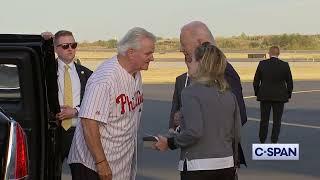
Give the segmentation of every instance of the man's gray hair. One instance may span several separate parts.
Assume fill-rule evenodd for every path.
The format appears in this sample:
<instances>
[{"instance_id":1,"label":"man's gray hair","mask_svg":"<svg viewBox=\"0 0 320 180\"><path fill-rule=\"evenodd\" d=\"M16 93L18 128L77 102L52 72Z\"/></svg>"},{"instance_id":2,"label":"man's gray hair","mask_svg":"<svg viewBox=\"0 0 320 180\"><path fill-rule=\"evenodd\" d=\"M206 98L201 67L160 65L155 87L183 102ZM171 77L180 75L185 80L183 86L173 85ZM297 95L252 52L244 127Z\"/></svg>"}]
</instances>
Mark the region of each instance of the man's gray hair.
<instances>
[{"instance_id":1,"label":"man's gray hair","mask_svg":"<svg viewBox=\"0 0 320 180\"><path fill-rule=\"evenodd\" d=\"M189 32L192 36L193 37L198 41L205 42L209 42L215 45L216 45L216 43L214 37L206 24L200 21L193 21L185 25L181 28L181 32L184 31L189 31Z\"/></svg>"},{"instance_id":2,"label":"man's gray hair","mask_svg":"<svg viewBox=\"0 0 320 180\"><path fill-rule=\"evenodd\" d=\"M141 45L139 41L141 37L142 38L147 38L155 42L156 42L156 37L151 33L142 28L138 27L133 27L135 28L130 29L122 39L118 42L117 46L117 50L119 54L124 55L128 49L139 49Z\"/></svg>"}]
</instances>

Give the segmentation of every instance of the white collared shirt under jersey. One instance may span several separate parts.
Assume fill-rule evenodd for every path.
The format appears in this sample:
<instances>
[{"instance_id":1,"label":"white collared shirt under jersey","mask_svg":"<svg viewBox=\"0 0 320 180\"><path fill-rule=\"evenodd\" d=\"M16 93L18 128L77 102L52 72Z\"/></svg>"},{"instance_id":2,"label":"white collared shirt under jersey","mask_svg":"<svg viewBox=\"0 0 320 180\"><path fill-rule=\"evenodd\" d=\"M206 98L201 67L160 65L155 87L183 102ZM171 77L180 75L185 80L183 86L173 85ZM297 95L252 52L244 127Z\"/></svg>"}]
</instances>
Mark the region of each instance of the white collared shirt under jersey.
<instances>
[{"instance_id":1,"label":"white collared shirt under jersey","mask_svg":"<svg viewBox=\"0 0 320 180\"><path fill-rule=\"evenodd\" d=\"M80 105L81 84L74 62L73 61L69 64L68 64L70 67L69 72L72 84L73 104L73 108L77 108L78 112L80 110L78 106ZM63 61L58 58L57 60L58 62L58 69L57 73L58 77L58 97L60 106L63 106L64 104L64 81L65 65L66 65ZM74 117L76 118L72 118L72 126L75 127L78 121L78 117Z\"/></svg>"},{"instance_id":2,"label":"white collared shirt under jersey","mask_svg":"<svg viewBox=\"0 0 320 180\"><path fill-rule=\"evenodd\" d=\"M84 97L81 105L81 109L79 113L79 117L95 120L99 122L99 126L100 138L104 153L110 166L112 173L112 180L134 180L136 175L137 167L137 136L140 120L143 102L142 81L140 72L137 72L134 77L130 74L120 65L116 56L101 64L91 76L87 83ZM90 152L86 144L83 133L83 128L80 122L75 132L68 159L68 163L80 163L89 168L96 171L95 161Z\"/></svg>"}]
</instances>

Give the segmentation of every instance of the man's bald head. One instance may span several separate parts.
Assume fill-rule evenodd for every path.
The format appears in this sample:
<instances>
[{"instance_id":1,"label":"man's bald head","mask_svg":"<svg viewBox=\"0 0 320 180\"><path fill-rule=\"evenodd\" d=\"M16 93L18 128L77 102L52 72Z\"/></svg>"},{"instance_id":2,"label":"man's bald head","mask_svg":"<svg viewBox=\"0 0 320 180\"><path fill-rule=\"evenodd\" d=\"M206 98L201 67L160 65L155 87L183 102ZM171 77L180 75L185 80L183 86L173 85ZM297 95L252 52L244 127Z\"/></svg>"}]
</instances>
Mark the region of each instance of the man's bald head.
<instances>
[{"instance_id":1,"label":"man's bald head","mask_svg":"<svg viewBox=\"0 0 320 180\"><path fill-rule=\"evenodd\" d=\"M213 44L215 44L215 40L207 26L202 22L198 21L193 21L181 27L180 40L181 47L180 51L184 53L186 63L191 62L194 57L194 53L195 49L203 43L205 42L209 42Z\"/></svg>"},{"instance_id":2,"label":"man's bald head","mask_svg":"<svg viewBox=\"0 0 320 180\"><path fill-rule=\"evenodd\" d=\"M201 44L205 42L209 42L213 44L215 44L215 41L213 36L207 25L200 21L193 21L185 25L181 28L181 34L188 34L188 36L198 43Z\"/></svg>"}]
</instances>

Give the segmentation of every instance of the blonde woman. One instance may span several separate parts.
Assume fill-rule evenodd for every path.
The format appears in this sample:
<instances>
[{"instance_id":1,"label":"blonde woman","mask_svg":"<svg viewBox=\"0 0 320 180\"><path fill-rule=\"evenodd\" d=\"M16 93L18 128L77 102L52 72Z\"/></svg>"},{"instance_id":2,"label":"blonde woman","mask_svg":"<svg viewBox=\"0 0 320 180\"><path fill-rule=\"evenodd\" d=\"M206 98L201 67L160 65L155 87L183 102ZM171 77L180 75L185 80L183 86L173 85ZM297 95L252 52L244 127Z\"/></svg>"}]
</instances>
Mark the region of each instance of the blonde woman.
<instances>
[{"instance_id":1,"label":"blonde woman","mask_svg":"<svg viewBox=\"0 0 320 180\"><path fill-rule=\"evenodd\" d=\"M240 140L240 131L241 123L239 111L236 98L229 89L229 85L224 78L224 74L227 63L225 55L215 46L209 43L204 43L195 50L195 58L190 62L190 66L188 72L192 81L191 85L183 89L181 97L182 99L182 112L183 118L181 124L181 133L168 138L159 135L159 140L154 146L161 151L172 149L180 148L181 150L179 165L181 180L215 180L233 180L235 177L235 167L238 167L238 151L236 147Z\"/></svg>"}]
</instances>

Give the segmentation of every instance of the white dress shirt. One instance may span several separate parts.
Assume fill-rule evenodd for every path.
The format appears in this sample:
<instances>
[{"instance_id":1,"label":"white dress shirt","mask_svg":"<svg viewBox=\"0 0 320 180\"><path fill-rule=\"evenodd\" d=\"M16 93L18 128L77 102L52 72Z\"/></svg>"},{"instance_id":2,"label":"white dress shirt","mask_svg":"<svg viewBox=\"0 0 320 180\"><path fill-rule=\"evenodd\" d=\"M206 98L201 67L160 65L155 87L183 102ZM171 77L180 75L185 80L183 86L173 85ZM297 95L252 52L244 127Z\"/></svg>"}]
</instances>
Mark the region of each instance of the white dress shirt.
<instances>
[{"instance_id":1,"label":"white dress shirt","mask_svg":"<svg viewBox=\"0 0 320 180\"><path fill-rule=\"evenodd\" d=\"M79 111L81 88L80 80L77 72L76 69L74 62L73 61L69 64L68 64L70 68L68 71L69 71L72 84L73 104L73 108L75 108ZM65 65L66 65L63 61L58 58L58 72L57 70L58 79L57 84L58 82L58 95L60 107L64 105L64 79ZM72 126L75 127L78 121L78 117L74 117L76 118L72 118Z\"/></svg>"}]
</instances>

